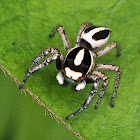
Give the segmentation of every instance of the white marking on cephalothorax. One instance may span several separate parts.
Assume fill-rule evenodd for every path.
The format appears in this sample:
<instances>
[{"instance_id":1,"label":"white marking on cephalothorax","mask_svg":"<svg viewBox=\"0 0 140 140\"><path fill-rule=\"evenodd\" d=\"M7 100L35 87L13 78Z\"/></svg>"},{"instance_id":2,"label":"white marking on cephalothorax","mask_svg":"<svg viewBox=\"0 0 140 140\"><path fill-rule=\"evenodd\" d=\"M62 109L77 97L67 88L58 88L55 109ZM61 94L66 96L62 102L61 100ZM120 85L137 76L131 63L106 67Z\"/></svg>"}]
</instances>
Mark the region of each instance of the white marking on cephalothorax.
<instances>
[{"instance_id":1,"label":"white marking on cephalothorax","mask_svg":"<svg viewBox=\"0 0 140 140\"><path fill-rule=\"evenodd\" d=\"M82 76L82 73L80 72L76 72L72 70L68 67L65 68L66 75L68 78L76 80Z\"/></svg>"},{"instance_id":2,"label":"white marking on cephalothorax","mask_svg":"<svg viewBox=\"0 0 140 140\"><path fill-rule=\"evenodd\" d=\"M92 52L90 51L89 51L91 58L91 64L87 72L88 74L89 72L95 64L94 63L94 56Z\"/></svg>"},{"instance_id":3,"label":"white marking on cephalothorax","mask_svg":"<svg viewBox=\"0 0 140 140\"><path fill-rule=\"evenodd\" d=\"M74 60L74 62L75 66L79 66L82 62L82 61L84 58L85 49L84 48L78 52Z\"/></svg>"},{"instance_id":4,"label":"white marking on cephalothorax","mask_svg":"<svg viewBox=\"0 0 140 140\"><path fill-rule=\"evenodd\" d=\"M75 49L79 47L79 45L75 46L75 47L70 49L70 50L67 54L65 58L65 62L67 58L67 57L69 54L70 53Z\"/></svg>"},{"instance_id":5,"label":"white marking on cephalothorax","mask_svg":"<svg viewBox=\"0 0 140 140\"><path fill-rule=\"evenodd\" d=\"M86 81L84 81L80 83L76 86L76 90L78 91L84 89L86 84Z\"/></svg>"},{"instance_id":6,"label":"white marking on cephalothorax","mask_svg":"<svg viewBox=\"0 0 140 140\"><path fill-rule=\"evenodd\" d=\"M63 85L64 84L64 80L63 76L61 72L59 72L56 77L57 80L60 85Z\"/></svg>"},{"instance_id":7,"label":"white marking on cephalothorax","mask_svg":"<svg viewBox=\"0 0 140 140\"><path fill-rule=\"evenodd\" d=\"M94 29L93 29L87 33L83 32L81 35L81 38L88 42L88 44L89 42L93 49L94 48L98 48L104 45L104 43L105 45L108 40L109 38L109 34L108 37L104 38L106 39L95 40L91 37L96 33L100 31L108 29L106 30L111 30L108 28L103 27L99 27Z\"/></svg>"}]
</instances>

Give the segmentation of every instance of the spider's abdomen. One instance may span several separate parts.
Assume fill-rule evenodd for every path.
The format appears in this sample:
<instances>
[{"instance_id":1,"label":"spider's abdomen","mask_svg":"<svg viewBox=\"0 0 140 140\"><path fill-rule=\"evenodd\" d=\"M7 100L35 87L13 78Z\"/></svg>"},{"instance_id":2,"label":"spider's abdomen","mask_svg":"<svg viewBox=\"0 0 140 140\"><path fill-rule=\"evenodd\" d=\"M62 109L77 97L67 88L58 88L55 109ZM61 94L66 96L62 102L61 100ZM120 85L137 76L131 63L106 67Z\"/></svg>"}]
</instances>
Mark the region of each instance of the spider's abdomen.
<instances>
[{"instance_id":1,"label":"spider's abdomen","mask_svg":"<svg viewBox=\"0 0 140 140\"><path fill-rule=\"evenodd\" d=\"M108 41L110 33L110 29L109 28L101 27L96 27L92 26L94 27L90 27L83 31L81 35L80 45L90 50L96 49L99 48L105 44L106 44L107 40Z\"/></svg>"},{"instance_id":2,"label":"spider's abdomen","mask_svg":"<svg viewBox=\"0 0 140 140\"><path fill-rule=\"evenodd\" d=\"M65 60L63 69L65 73L65 75L69 78L74 80L78 80L83 79L80 77L84 77L87 74L93 63L93 57L90 51L82 47L75 47L77 48L73 48L67 55Z\"/></svg>"}]
</instances>

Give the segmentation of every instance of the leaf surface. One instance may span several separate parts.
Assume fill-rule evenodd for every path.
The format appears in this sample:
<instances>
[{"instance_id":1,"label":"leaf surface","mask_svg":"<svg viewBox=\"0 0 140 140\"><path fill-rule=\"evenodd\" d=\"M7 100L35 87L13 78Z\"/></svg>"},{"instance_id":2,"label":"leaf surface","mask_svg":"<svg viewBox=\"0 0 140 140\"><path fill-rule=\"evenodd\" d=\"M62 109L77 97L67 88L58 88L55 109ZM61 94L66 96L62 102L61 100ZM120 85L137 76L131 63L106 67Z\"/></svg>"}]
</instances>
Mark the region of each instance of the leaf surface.
<instances>
[{"instance_id":1,"label":"leaf surface","mask_svg":"<svg viewBox=\"0 0 140 140\"><path fill-rule=\"evenodd\" d=\"M109 85L106 91L104 98L99 106L98 110L94 110L94 106L98 97L97 94L88 109L66 122L65 117L78 109L82 105L89 93L93 85L87 85L85 89L76 93L71 89L72 84L65 88L59 86L55 78L58 72L55 67L55 63L50 64L49 66L33 74L28 80L25 85L25 87L33 96L37 97L42 104L58 116L64 124L68 124L73 131L80 134L84 138L89 140L96 139L140 139L140 99L140 43L139 38L140 34L139 30L140 20L139 10L140 4L139 0L131 1L122 0L118 1L117 0L109 1L108 0L102 1L94 1L90 0L84 1L69 1L71 0L63 1L49 0L45 1L41 0L27 1L20 0L18 1L14 0L11 2L2 0L0 11L2 17L0 21L0 65L6 69L16 80L21 82L33 60L43 51L48 47L53 46L57 48L66 55L62 42L58 34L53 39L49 39L48 35L56 25L61 24L64 26L67 34L72 46L74 46L78 30L82 22L90 22L96 25L101 25L112 29L111 37L108 43L114 42L114 40L119 42L122 48L122 54L118 59L115 49L104 56L96 59L96 63L101 63L119 65L122 71L122 76L119 89L118 90L114 108L110 108L110 100L113 90L113 84L115 79L116 73L110 72L104 72L110 77Z\"/></svg>"}]
</instances>

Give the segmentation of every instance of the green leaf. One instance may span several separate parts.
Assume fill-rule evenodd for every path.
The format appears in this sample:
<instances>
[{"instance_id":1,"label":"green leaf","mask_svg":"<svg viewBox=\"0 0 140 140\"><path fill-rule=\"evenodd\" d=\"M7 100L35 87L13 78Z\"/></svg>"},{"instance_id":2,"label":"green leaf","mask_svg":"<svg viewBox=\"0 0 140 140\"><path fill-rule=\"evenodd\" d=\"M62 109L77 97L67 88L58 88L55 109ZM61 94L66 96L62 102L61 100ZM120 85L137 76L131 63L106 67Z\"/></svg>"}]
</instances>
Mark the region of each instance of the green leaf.
<instances>
[{"instance_id":1,"label":"green leaf","mask_svg":"<svg viewBox=\"0 0 140 140\"><path fill-rule=\"evenodd\" d=\"M50 46L54 46L66 55L62 42L59 36L57 34L53 39L49 39L48 35L56 25L61 24L65 27L66 32L73 47L74 46L78 30L82 22L90 22L96 25L101 25L112 29L111 38L108 43L110 43L115 40L119 42L122 48L122 54L118 59L115 49L106 55L96 59L96 63L101 63L119 65L122 71L122 77L115 102L115 108L110 108L110 98L113 91L113 83L115 79L116 73L110 72L105 72L110 78L110 82L104 97L97 111L93 109L94 106L98 97L97 94L88 109L68 121L64 120L66 116L72 113L81 106L88 95L93 85L87 85L83 91L75 92L71 89L71 84L65 88L59 86L55 77L58 72L55 68L55 63L53 63L47 67L35 73L30 77L25 85L25 87L31 95L39 101L41 105L50 110L55 117L59 117L58 119L77 135L80 134L80 138L84 138L89 140L96 139L140 139L139 131L140 132L140 87L140 43L139 38L140 34L139 30L140 20L139 10L140 4L139 0L131 1L121 0L119 1L115 0L111 1L107 0L103 1L94 1L90 0L84 1L69 1L71 0L63 1L49 0L45 1L41 0L27 1L20 0L18 1L14 0L11 2L2 0L0 11L2 17L0 23L0 64L2 68L14 77L18 82L22 81L29 67L34 59L43 51Z\"/></svg>"},{"instance_id":2,"label":"green leaf","mask_svg":"<svg viewBox=\"0 0 140 140\"><path fill-rule=\"evenodd\" d=\"M0 140L57 140L77 140L78 138L74 135L68 131L67 130L64 125L61 124L57 121L53 119L52 118L43 108L37 104L31 96L20 91L15 84L5 73L5 76L3 72L0 68Z\"/></svg>"}]
</instances>

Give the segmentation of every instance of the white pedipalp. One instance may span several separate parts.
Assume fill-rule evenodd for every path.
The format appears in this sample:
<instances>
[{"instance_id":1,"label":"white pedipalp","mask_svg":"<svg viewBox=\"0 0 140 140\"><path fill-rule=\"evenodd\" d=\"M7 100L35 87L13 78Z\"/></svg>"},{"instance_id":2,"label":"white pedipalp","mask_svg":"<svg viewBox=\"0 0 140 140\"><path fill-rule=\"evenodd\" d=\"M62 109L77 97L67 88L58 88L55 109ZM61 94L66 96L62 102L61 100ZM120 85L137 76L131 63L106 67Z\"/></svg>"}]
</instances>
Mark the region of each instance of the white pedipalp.
<instances>
[{"instance_id":1,"label":"white pedipalp","mask_svg":"<svg viewBox=\"0 0 140 140\"><path fill-rule=\"evenodd\" d=\"M78 91L84 89L86 85L86 81L84 81L80 83L75 87L77 88L74 88Z\"/></svg>"},{"instance_id":2,"label":"white pedipalp","mask_svg":"<svg viewBox=\"0 0 140 140\"><path fill-rule=\"evenodd\" d=\"M56 77L57 80L60 85L63 85L64 84L64 80L63 76L61 72L59 72Z\"/></svg>"}]
</instances>

